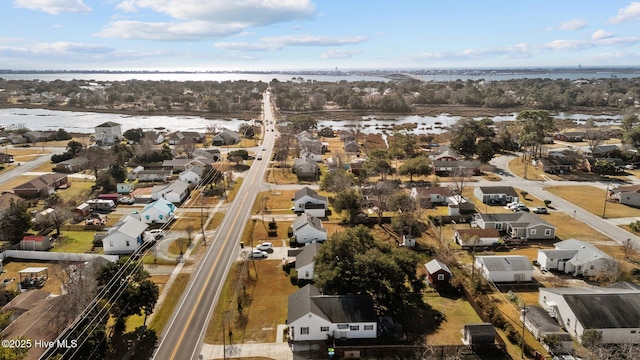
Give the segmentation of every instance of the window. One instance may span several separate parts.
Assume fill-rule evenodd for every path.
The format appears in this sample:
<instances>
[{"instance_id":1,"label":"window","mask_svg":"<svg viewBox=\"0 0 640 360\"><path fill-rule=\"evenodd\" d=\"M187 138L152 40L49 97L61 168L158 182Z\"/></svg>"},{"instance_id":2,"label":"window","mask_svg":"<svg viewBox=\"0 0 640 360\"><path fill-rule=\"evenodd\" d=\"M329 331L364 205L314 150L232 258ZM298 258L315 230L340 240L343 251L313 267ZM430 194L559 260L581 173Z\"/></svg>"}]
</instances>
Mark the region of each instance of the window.
<instances>
[{"instance_id":1,"label":"window","mask_svg":"<svg viewBox=\"0 0 640 360\"><path fill-rule=\"evenodd\" d=\"M352 325L348 328L352 331L358 331L359 329L359 325Z\"/></svg>"},{"instance_id":2,"label":"window","mask_svg":"<svg viewBox=\"0 0 640 360\"><path fill-rule=\"evenodd\" d=\"M635 330L631 330L630 332L631 334L635 334L638 332Z\"/></svg>"},{"instance_id":3,"label":"window","mask_svg":"<svg viewBox=\"0 0 640 360\"><path fill-rule=\"evenodd\" d=\"M531 235L535 235L537 233L537 229L531 229L530 232Z\"/></svg>"},{"instance_id":4,"label":"window","mask_svg":"<svg viewBox=\"0 0 640 360\"><path fill-rule=\"evenodd\" d=\"M495 229L500 230L502 230L502 223L496 223L495 225Z\"/></svg>"},{"instance_id":5,"label":"window","mask_svg":"<svg viewBox=\"0 0 640 360\"><path fill-rule=\"evenodd\" d=\"M374 327L373 325L364 325L364 330L367 331L372 331Z\"/></svg>"},{"instance_id":6,"label":"window","mask_svg":"<svg viewBox=\"0 0 640 360\"><path fill-rule=\"evenodd\" d=\"M128 239L126 242L126 246L129 247L130 246L130 242Z\"/></svg>"},{"instance_id":7,"label":"window","mask_svg":"<svg viewBox=\"0 0 640 360\"><path fill-rule=\"evenodd\" d=\"M442 281L446 280L445 279L445 275L443 274L439 274L438 273L437 280Z\"/></svg>"},{"instance_id":8,"label":"window","mask_svg":"<svg viewBox=\"0 0 640 360\"><path fill-rule=\"evenodd\" d=\"M302 335L309 335L309 328L307 327L302 327L300 328L301 334Z\"/></svg>"},{"instance_id":9,"label":"window","mask_svg":"<svg viewBox=\"0 0 640 360\"><path fill-rule=\"evenodd\" d=\"M545 236L551 236L552 232L552 230L550 229L545 229Z\"/></svg>"},{"instance_id":10,"label":"window","mask_svg":"<svg viewBox=\"0 0 640 360\"><path fill-rule=\"evenodd\" d=\"M590 270L594 270L595 268L595 266L594 265L590 265Z\"/></svg>"},{"instance_id":11,"label":"window","mask_svg":"<svg viewBox=\"0 0 640 360\"><path fill-rule=\"evenodd\" d=\"M327 326L321 326L320 329L321 332L329 332L329 327Z\"/></svg>"},{"instance_id":12,"label":"window","mask_svg":"<svg viewBox=\"0 0 640 360\"><path fill-rule=\"evenodd\" d=\"M159 219L162 220L163 219L163 215L159 215Z\"/></svg>"},{"instance_id":13,"label":"window","mask_svg":"<svg viewBox=\"0 0 640 360\"><path fill-rule=\"evenodd\" d=\"M145 215L146 220L149 220L150 219L150 215Z\"/></svg>"},{"instance_id":14,"label":"window","mask_svg":"<svg viewBox=\"0 0 640 360\"><path fill-rule=\"evenodd\" d=\"M566 322L567 322L567 327L569 327L571 322L570 321L569 317Z\"/></svg>"},{"instance_id":15,"label":"window","mask_svg":"<svg viewBox=\"0 0 640 360\"><path fill-rule=\"evenodd\" d=\"M338 330L345 330L349 329L349 325L347 324L338 324L337 327Z\"/></svg>"}]
</instances>

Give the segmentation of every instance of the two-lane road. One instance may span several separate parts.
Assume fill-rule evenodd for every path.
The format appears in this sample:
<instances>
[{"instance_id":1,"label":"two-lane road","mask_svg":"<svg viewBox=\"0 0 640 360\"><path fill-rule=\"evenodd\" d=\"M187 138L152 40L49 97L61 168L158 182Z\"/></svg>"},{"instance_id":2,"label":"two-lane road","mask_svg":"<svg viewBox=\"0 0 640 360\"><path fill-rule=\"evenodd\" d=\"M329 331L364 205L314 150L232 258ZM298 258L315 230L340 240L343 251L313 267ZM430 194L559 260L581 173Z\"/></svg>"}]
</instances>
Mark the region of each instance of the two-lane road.
<instances>
[{"instance_id":1,"label":"two-lane road","mask_svg":"<svg viewBox=\"0 0 640 360\"><path fill-rule=\"evenodd\" d=\"M223 221L213 239L207 239L206 253L195 270L188 285L160 339L154 358L158 360L181 359L187 360L198 359L203 342L204 335L228 272L239 250L239 239L250 216L252 206L258 192L262 190L262 185L265 173L267 169L275 137L275 132L266 131L263 144L265 151L259 149L258 152L263 154L263 160L254 160L253 165L244 175L244 179L235 199L230 205ZM273 127L273 114L270 104L270 95L268 90L264 95L264 107L263 112L264 128L269 129Z\"/></svg>"}]
</instances>

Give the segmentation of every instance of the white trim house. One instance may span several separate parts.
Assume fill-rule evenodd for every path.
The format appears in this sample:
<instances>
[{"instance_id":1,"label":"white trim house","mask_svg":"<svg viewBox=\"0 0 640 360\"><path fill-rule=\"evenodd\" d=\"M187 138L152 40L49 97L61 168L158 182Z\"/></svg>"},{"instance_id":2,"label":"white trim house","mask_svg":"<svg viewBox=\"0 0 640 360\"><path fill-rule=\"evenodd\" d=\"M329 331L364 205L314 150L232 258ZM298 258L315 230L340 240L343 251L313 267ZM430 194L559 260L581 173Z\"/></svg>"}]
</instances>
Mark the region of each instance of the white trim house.
<instances>
[{"instance_id":1,"label":"white trim house","mask_svg":"<svg viewBox=\"0 0 640 360\"><path fill-rule=\"evenodd\" d=\"M155 185L152 189L152 200L157 200L163 198L173 203L181 203L189 194L189 184L179 180L177 180L169 184Z\"/></svg>"},{"instance_id":2,"label":"white trim house","mask_svg":"<svg viewBox=\"0 0 640 360\"><path fill-rule=\"evenodd\" d=\"M296 256L296 270L299 279L312 280L314 279L315 258L316 258L320 244L318 242L309 244L303 248L301 252Z\"/></svg>"},{"instance_id":3,"label":"white trim house","mask_svg":"<svg viewBox=\"0 0 640 360\"><path fill-rule=\"evenodd\" d=\"M475 256L475 267L485 278L493 282L530 282L532 279L533 271L533 267L527 256L518 255L509 255L505 256Z\"/></svg>"},{"instance_id":4,"label":"white trim house","mask_svg":"<svg viewBox=\"0 0 640 360\"><path fill-rule=\"evenodd\" d=\"M582 336L587 329L600 332L602 344L640 344L640 289L625 289L613 287L597 287L568 288L539 288L539 304L553 317L560 323L567 332L574 336L577 341L582 342Z\"/></svg>"},{"instance_id":5,"label":"white trim house","mask_svg":"<svg viewBox=\"0 0 640 360\"><path fill-rule=\"evenodd\" d=\"M618 269L617 262L611 257L591 244L575 239L569 239L554 244L555 249L539 250L537 259L541 269L562 271L562 272L576 276L595 276L615 273Z\"/></svg>"},{"instance_id":6,"label":"white trim house","mask_svg":"<svg viewBox=\"0 0 640 360\"><path fill-rule=\"evenodd\" d=\"M322 221L315 217L308 215L303 215L296 218L292 223L293 235L296 239L297 242L302 244L317 241L327 241L327 231L322 225Z\"/></svg>"},{"instance_id":7,"label":"white trim house","mask_svg":"<svg viewBox=\"0 0 640 360\"><path fill-rule=\"evenodd\" d=\"M322 196L312 189L306 186L296 192L293 199L294 205L294 211L297 213L304 213L316 217L325 217L328 206L328 200L326 196Z\"/></svg>"},{"instance_id":8,"label":"white trim house","mask_svg":"<svg viewBox=\"0 0 640 360\"><path fill-rule=\"evenodd\" d=\"M106 235L102 240L104 253L108 255L125 255L133 253L143 242L143 238L142 236L148 225L131 216L126 216L113 227L109 229Z\"/></svg>"},{"instance_id":9,"label":"white trim house","mask_svg":"<svg viewBox=\"0 0 640 360\"><path fill-rule=\"evenodd\" d=\"M322 295L315 286L308 284L288 297L288 309L287 322L289 339L294 345L293 351L297 351L294 343L304 341L318 341L327 340L330 335L338 339L373 339L377 337L377 318L374 310L372 298L368 295Z\"/></svg>"},{"instance_id":10,"label":"white trim house","mask_svg":"<svg viewBox=\"0 0 640 360\"><path fill-rule=\"evenodd\" d=\"M147 224L158 223L166 223L171 221L177 208L173 203L165 199L159 199L155 201L146 205L139 213L139 220Z\"/></svg>"},{"instance_id":11,"label":"white trim house","mask_svg":"<svg viewBox=\"0 0 640 360\"><path fill-rule=\"evenodd\" d=\"M555 227L543 220L540 216L526 212L517 212L513 213L504 213L486 214L475 213L474 223L481 229L495 229L513 238L520 238L530 240L550 240L555 238Z\"/></svg>"}]
</instances>

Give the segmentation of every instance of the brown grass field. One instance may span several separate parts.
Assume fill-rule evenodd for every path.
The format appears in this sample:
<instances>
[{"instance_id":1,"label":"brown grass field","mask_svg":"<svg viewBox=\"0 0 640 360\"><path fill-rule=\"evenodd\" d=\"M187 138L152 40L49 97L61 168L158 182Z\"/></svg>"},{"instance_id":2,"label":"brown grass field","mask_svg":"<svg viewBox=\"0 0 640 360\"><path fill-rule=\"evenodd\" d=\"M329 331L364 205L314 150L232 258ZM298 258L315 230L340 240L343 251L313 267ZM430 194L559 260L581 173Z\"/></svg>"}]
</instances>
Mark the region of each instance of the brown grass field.
<instances>
[{"instance_id":1,"label":"brown grass field","mask_svg":"<svg viewBox=\"0 0 640 360\"><path fill-rule=\"evenodd\" d=\"M605 190L591 186L550 186L545 188L554 194L559 196L568 201L598 216L602 216L604 211L606 218L631 217L640 217L640 209L631 207L617 203L607 202L605 210Z\"/></svg>"}]
</instances>

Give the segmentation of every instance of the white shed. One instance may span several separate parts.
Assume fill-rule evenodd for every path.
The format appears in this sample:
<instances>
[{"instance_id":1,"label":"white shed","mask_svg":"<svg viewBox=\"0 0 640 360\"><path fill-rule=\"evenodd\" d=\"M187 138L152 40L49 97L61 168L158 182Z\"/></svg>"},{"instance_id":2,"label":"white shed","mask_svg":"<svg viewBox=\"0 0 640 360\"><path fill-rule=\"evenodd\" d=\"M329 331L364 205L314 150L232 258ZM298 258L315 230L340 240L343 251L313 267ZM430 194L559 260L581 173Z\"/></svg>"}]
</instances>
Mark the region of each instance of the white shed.
<instances>
[{"instance_id":1,"label":"white shed","mask_svg":"<svg viewBox=\"0 0 640 360\"><path fill-rule=\"evenodd\" d=\"M527 282L532 281L533 267L527 256L513 255L508 255L506 256L476 256L475 263L476 269L487 279L494 282Z\"/></svg>"}]
</instances>

